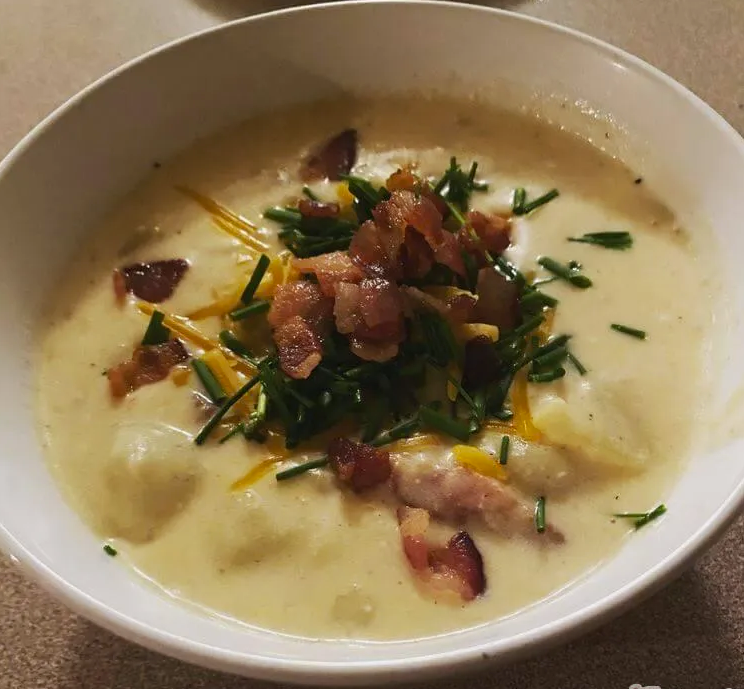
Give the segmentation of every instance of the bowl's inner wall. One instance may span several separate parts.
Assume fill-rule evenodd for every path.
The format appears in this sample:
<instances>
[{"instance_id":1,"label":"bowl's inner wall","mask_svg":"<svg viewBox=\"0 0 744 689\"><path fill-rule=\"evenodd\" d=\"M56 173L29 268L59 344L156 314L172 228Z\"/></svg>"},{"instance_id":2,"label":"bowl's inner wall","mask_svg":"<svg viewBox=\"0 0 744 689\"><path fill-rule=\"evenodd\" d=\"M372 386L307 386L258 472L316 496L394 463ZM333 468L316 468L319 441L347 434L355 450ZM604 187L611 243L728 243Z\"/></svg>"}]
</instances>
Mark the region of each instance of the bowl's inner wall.
<instances>
[{"instance_id":1,"label":"bowl's inner wall","mask_svg":"<svg viewBox=\"0 0 744 689\"><path fill-rule=\"evenodd\" d=\"M0 174L0 215L4 244L0 303L5 323L0 371L3 381L0 477L0 531L12 552L66 581L64 597L105 625L114 625L93 600L133 620L123 632L134 638L144 626L238 654L224 661L238 668L241 656L284 657L287 677L298 663L399 660L411 669L428 655L487 644L489 651L518 652L529 634L545 635L562 617L586 610L643 577L680 548L719 511L743 495L742 443L694 461L669 500L670 516L627 544L622 554L582 583L523 613L488 627L412 644L343 646L338 644L294 641L258 630L236 633L234 627L194 615L186 608L159 597L124 568L101 557L100 545L65 504L44 465L33 421L31 359L34 329L63 269L97 219L151 169L153 161L165 159L200 138L265 110L339 94L441 89L467 96L476 91L482 98L512 109L539 104L556 122L619 153L686 222L705 217L726 249L723 270L736 277L736 257L744 254L744 233L737 231L744 212L744 148L723 125L690 102L688 96L622 57L577 37L517 17L457 6L387 3L383 5L337 5L272 16L225 27L163 51L131 67L74 102L10 160ZM732 359L725 364L728 388L742 377L741 363ZM737 276L731 302L738 307L744 276ZM601 115L589 121L578 115L592 109ZM169 640L163 636L149 643L167 649ZM84 591L90 597L83 601L73 589Z\"/></svg>"}]
</instances>

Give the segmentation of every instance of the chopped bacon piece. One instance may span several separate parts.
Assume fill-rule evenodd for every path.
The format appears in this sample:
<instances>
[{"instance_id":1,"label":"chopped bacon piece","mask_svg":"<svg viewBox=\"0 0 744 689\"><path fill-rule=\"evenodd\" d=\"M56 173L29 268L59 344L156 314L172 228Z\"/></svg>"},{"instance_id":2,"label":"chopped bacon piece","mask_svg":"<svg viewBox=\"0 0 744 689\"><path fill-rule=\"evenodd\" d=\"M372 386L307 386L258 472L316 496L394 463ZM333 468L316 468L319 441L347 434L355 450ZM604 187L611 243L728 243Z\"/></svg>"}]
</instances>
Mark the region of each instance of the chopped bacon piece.
<instances>
[{"instance_id":1,"label":"chopped bacon piece","mask_svg":"<svg viewBox=\"0 0 744 689\"><path fill-rule=\"evenodd\" d=\"M318 285L307 281L296 281L278 287L267 318L274 331L273 336L279 355L282 370L289 376L296 379L306 379L322 359L323 336L329 326L332 313L333 301L322 294Z\"/></svg>"},{"instance_id":2,"label":"chopped bacon piece","mask_svg":"<svg viewBox=\"0 0 744 689\"><path fill-rule=\"evenodd\" d=\"M320 362L322 358L322 340L316 329L301 316L294 316L274 329L273 337L276 344L282 370L290 377L296 379L306 379Z\"/></svg>"},{"instance_id":3,"label":"chopped bacon piece","mask_svg":"<svg viewBox=\"0 0 744 689\"><path fill-rule=\"evenodd\" d=\"M174 339L161 344L153 345L142 345L135 348L132 358L108 370L107 375L111 393L114 398L122 398L131 392L145 385L157 382L166 378L173 367L189 358L189 354L180 340Z\"/></svg>"},{"instance_id":4,"label":"chopped bacon piece","mask_svg":"<svg viewBox=\"0 0 744 689\"><path fill-rule=\"evenodd\" d=\"M139 298L152 303L159 303L171 297L176 287L182 279L189 267L188 261L181 259L170 259L145 263L134 263L119 269L114 274L114 289L117 299L121 299L121 285L122 281L126 292L132 293Z\"/></svg>"},{"instance_id":5,"label":"chopped bacon piece","mask_svg":"<svg viewBox=\"0 0 744 689\"><path fill-rule=\"evenodd\" d=\"M348 253L344 251L336 251L309 258L293 260L293 267L303 274L315 274L322 293L327 296L335 296L338 283L359 283L365 276L361 269L354 263Z\"/></svg>"},{"instance_id":6,"label":"chopped bacon piece","mask_svg":"<svg viewBox=\"0 0 744 689\"><path fill-rule=\"evenodd\" d=\"M403 241L403 233L397 229L388 227L378 227L374 221L366 221L355 233L350 243L349 254L353 261L357 265L368 274L397 280L401 277L400 252L400 247Z\"/></svg>"},{"instance_id":7,"label":"chopped bacon piece","mask_svg":"<svg viewBox=\"0 0 744 689\"><path fill-rule=\"evenodd\" d=\"M464 350L464 359L462 385L468 390L473 390L488 385L499 377L500 371L500 361L492 342L490 338L485 335L480 335L466 342Z\"/></svg>"},{"instance_id":8,"label":"chopped bacon piece","mask_svg":"<svg viewBox=\"0 0 744 689\"><path fill-rule=\"evenodd\" d=\"M386 181L385 186L390 191L415 191L421 182L408 166L398 170L390 175Z\"/></svg>"},{"instance_id":9,"label":"chopped bacon piece","mask_svg":"<svg viewBox=\"0 0 744 689\"><path fill-rule=\"evenodd\" d=\"M472 322L495 325L501 330L505 332L515 327L519 313L518 288L515 282L509 280L500 273L492 268L483 268L478 272L477 289L478 300L473 311Z\"/></svg>"},{"instance_id":10,"label":"chopped bacon piece","mask_svg":"<svg viewBox=\"0 0 744 689\"><path fill-rule=\"evenodd\" d=\"M338 216L340 209L338 203L325 203L309 199L301 199L298 204L298 208L302 216L308 218L334 218Z\"/></svg>"},{"instance_id":11,"label":"chopped bacon piece","mask_svg":"<svg viewBox=\"0 0 744 689\"><path fill-rule=\"evenodd\" d=\"M563 534L549 523L544 533L537 533L534 523L534 508L513 489L495 479L475 472L457 463L452 457L435 459L418 455L399 455L392 457L393 470L392 479L393 488L402 501L407 505L424 509L443 519L456 522L462 522L471 517L477 518L489 528L506 536L519 535L535 540L544 539L556 545L565 541Z\"/></svg>"},{"instance_id":12,"label":"chopped bacon piece","mask_svg":"<svg viewBox=\"0 0 744 689\"><path fill-rule=\"evenodd\" d=\"M318 179L340 180L342 175L348 174L356 163L358 139L356 129L346 129L325 142L307 156L301 169L301 177L307 181Z\"/></svg>"},{"instance_id":13,"label":"chopped bacon piece","mask_svg":"<svg viewBox=\"0 0 744 689\"><path fill-rule=\"evenodd\" d=\"M486 580L482 557L471 537L464 531L457 532L444 547L438 546L428 541L426 536L429 524L429 516L427 510L405 507L398 509L398 519L404 553L412 569L421 580L433 593L448 592L458 594L463 601L471 601L484 592L486 588Z\"/></svg>"},{"instance_id":14,"label":"chopped bacon piece","mask_svg":"<svg viewBox=\"0 0 744 689\"><path fill-rule=\"evenodd\" d=\"M408 286L402 288L404 292L414 303L435 311L451 321L457 323L464 323L469 321L472 316L475 306L477 302L474 296L468 293L460 293L450 296L446 301L424 291L416 287Z\"/></svg>"},{"instance_id":15,"label":"chopped bacon piece","mask_svg":"<svg viewBox=\"0 0 744 689\"><path fill-rule=\"evenodd\" d=\"M442 215L432 201L424 196L417 197L410 191L394 191L389 199L378 204L372 212L377 226L390 228L399 237L398 250L405 236L406 229L410 227L422 235L433 252L435 261L447 266L460 275L464 275L465 271L457 238L442 228Z\"/></svg>"},{"instance_id":16,"label":"chopped bacon piece","mask_svg":"<svg viewBox=\"0 0 744 689\"><path fill-rule=\"evenodd\" d=\"M336 438L329 444L328 453L329 463L341 482L348 484L355 492L360 492L386 482L391 474L390 453L367 444L355 442L344 438Z\"/></svg>"},{"instance_id":17,"label":"chopped bacon piece","mask_svg":"<svg viewBox=\"0 0 744 689\"><path fill-rule=\"evenodd\" d=\"M277 287L273 301L267 317L269 324L275 328L295 316L300 316L313 326L324 326L331 316L332 312L332 301L323 295L318 285L308 281L295 281Z\"/></svg>"},{"instance_id":18,"label":"chopped bacon piece","mask_svg":"<svg viewBox=\"0 0 744 689\"><path fill-rule=\"evenodd\" d=\"M461 229L460 240L466 250L471 251L480 251L484 249L495 255L501 255L510 244L511 225L508 219L496 214L487 215L478 211L470 211L467 216L468 226ZM474 238L468 228L473 230L475 236Z\"/></svg>"},{"instance_id":19,"label":"chopped bacon piece","mask_svg":"<svg viewBox=\"0 0 744 689\"><path fill-rule=\"evenodd\" d=\"M394 283L381 278L366 278L358 284L340 283L337 287L337 293L334 309L337 330L342 333L349 334L352 351L364 360L385 361L397 354L399 344L405 336L405 330L403 318L403 302L399 287Z\"/></svg>"},{"instance_id":20,"label":"chopped bacon piece","mask_svg":"<svg viewBox=\"0 0 744 689\"><path fill-rule=\"evenodd\" d=\"M403 275L407 278L417 279L422 278L428 274L432 268L434 263L434 253L429 245L421 234L409 227L405 232L405 238L400 250Z\"/></svg>"}]
</instances>

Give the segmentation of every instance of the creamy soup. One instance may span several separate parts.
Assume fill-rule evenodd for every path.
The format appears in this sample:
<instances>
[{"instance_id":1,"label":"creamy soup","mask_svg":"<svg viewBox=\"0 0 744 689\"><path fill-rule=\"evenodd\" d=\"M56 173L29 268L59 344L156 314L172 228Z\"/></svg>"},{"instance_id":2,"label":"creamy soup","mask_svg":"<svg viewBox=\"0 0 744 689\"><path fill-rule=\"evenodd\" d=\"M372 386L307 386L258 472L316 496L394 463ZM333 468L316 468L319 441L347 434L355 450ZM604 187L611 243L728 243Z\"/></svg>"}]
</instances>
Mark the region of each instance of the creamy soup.
<instances>
[{"instance_id":1,"label":"creamy soup","mask_svg":"<svg viewBox=\"0 0 744 689\"><path fill-rule=\"evenodd\" d=\"M37 369L39 423L50 466L72 504L107 544L106 549L170 595L235 621L314 638L401 639L443 633L492 621L546 598L604 560L655 516L681 466L699 441L714 292L699 228L682 228L630 170L579 139L530 117L493 111L480 104L419 99L323 103L258 119L207 141L160 166L96 229L66 272L40 341ZM359 230L349 183L324 179L322 141L352 127L359 138L354 160L331 160L378 189L386 183L399 207L406 199L439 223L437 244L422 230L412 245L456 286L433 286L434 278L382 274L356 255L351 267L395 290L399 333L392 340L373 324L341 326L341 289L324 276L296 270L279 233L298 218L298 199L316 196L307 213L328 214ZM274 373L279 386L306 384L332 337L384 368L425 316L453 336L452 360L431 361L439 332L424 331L418 363L442 398L421 414L405 398L411 391L379 372L359 383L350 368L329 372L328 391L299 413L315 414L339 389L352 396L339 426L286 450L287 422L261 379L206 435L197 436L226 399L213 402L189 360L201 360L228 397L255 373L252 363L229 349L241 342L256 357L270 355L279 331L278 296L294 280L321 295L329 309L323 331L296 336ZM521 285L497 324L477 315L457 316L453 297L475 290L483 270L498 273L497 287ZM172 318L153 330L151 341L180 340L158 381L142 380L121 364L134 360L154 308ZM401 439L374 448L352 444L346 455L329 441L338 436L357 440L376 406L390 412L377 431L415 417ZM155 307L143 302L135 266L175 258L187 263L162 264L174 284L171 296L149 292ZM514 382L502 403L474 417L480 389L490 404L502 384L509 341L517 348ZM262 252L272 259L244 318L230 319ZM473 338L497 354L500 374L471 359ZM277 473L322 456L329 449L334 462L277 481ZM448 257L443 232L457 238L462 220L472 242ZM358 473L363 449L382 473ZM475 299L464 294L466 311L489 297L484 285ZM344 295L364 284L360 275L345 281ZM280 222L262 214L272 206L286 209ZM322 354L297 343L319 336ZM462 174L445 175L453 155ZM458 273L463 252L470 251L465 273ZM319 245L301 236L295 248ZM241 433L256 419L250 439ZM259 412L268 403L266 427ZM506 236L508 249L493 248Z\"/></svg>"}]
</instances>

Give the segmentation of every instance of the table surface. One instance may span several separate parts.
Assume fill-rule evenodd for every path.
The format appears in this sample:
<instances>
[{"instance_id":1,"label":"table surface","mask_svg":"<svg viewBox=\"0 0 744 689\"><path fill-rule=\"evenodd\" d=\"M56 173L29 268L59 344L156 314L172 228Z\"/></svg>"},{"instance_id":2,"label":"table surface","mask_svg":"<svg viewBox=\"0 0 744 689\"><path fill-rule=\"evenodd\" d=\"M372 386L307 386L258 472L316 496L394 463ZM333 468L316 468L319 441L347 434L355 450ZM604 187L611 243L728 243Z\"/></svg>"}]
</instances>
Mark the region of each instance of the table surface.
<instances>
[{"instance_id":1,"label":"table surface","mask_svg":"<svg viewBox=\"0 0 744 689\"><path fill-rule=\"evenodd\" d=\"M513 689L529 687L627 689L634 684L672 689L744 689L744 519L740 519L704 558L677 581L633 611L576 642L535 659L462 680L449 680L451 689ZM291 4L269 0L46 0L0 0L0 157L43 116L82 87L115 66L159 44L220 22ZM10 562L0 556L0 689L145 689L262 689L268 685L195 668L132 645L70 613L16 571ZM651 62L696 92L744 134L744 0L502 0L484 3L555 21L607 40Z\"/></svg>"}]
</instances>

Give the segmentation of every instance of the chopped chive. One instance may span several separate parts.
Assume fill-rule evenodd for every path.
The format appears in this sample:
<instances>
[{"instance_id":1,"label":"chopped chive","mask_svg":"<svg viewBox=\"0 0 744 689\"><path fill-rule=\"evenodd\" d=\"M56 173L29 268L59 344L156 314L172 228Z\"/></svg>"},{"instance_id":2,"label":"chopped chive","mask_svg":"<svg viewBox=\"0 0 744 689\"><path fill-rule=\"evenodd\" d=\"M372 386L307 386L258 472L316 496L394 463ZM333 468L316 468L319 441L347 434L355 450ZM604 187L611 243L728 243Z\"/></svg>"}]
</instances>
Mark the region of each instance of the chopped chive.
<instances>
[{"instance_id":1,"label":"chopped chive","mask_svg":"<svg viewBox=\"0 0 744 689\"><path fill-rule=\"evenodd\" d=\"M534 288L542 285L549 284L556 281L561 279L554 275L546 278L537 279L532 282L530 286Z\"/></svg>"},{"instance_id":2,"label":"chopped chive","mask_svg":"<svg viewBox=\"0 0 744 689\"><path fill-rule=\"evenodd\" d=\"M219 408L198 433L194 440L195 444L199 445L203 444L209 435L221 420L234 405L249 391L260 381L260 375L256 375L244 384L239 390L226 400L222 404Z\"/></svg>"},{"instance_id":3,"label":"chopped chive","mask_svg":"<svg viewBox=\"0 0 744 689\"><path fill-rule=\"evenodd\" d=\"M558 304L558 300L540 291L533 289L529 289L524 293L519 302L520 307L524 310L534 307L543 308L541 307L555 308Z\"/></svg>"},{"instance_id":4,"label":"chopped chive","mask_svg":"<svg viewBox=\"0 0 744 689\"><path fill-rule=\"evenodd\" d=\"M265 210L262 217L282 224L295 225L300 222L302 217L300 212L296 209L283 208L279 207L274 207Z\"/></svg>"},{"instance_id":5,"label":"chopped chive","mask_svg":"<svg viewBox=\"0 0 744 689\"><path fill-rule=\"evenodd\" d=\"M512 212L516 215L522 215L525 202L526 202L526 188L520 187L514 190L512 198Z\"/></svg>"},{"instance_id":6,"label":"chopped chive","mask_svg":"<svg viewBox=\"0 0 744 689\"><path fill-rule=\"evenodd\" d=\"M647 339L647 333L644 331L624 325L613 323L610 327L614 330L621 333L643 340Z\"/></svg>"},{"instance_id":7,"label":"chopped chive","mask_svg":"<svg viewBox=\"0 0 744 689\"><path fill-rule=\"evenodd\" d=\"M228 330L222 330L219 334L219 338L223 345L237 355L250 361L254 361L251 351L231 332Z\"/></svg>"},{"instance_id":8,"label":"chopped chive","mask_svg":"<svg viewBox=\"0 0 744 689\"><path fill-rule=\"evenodd\" d=\"M236 435L241 434L244 430L244 425L242 422L236 424L232 429L219 440L219 444L223 444L229 440Z\"/></svg>"},{"instance_id":9,"label":"chopped chive","mask_svg":"<svg viewBox=\"0 0 744 689\"><path fill-rule=\"evenodd\" d=\"M502 465L506 465L508 460L508 455L510 443L510 438L508 435L504 435L501 441L499 457L499 463Z\"/></svg>"},{"instance_id":10,"label":"chopped chive","mask_svg":"<svg viewBox=\"0 0 744 689\"><path fill-rule=\"evenodd\" d=\"M244 319L253 314L262 313L269 310L271 303L267 300L256 300L250 304L230 312L229 316L232 321L236 321Z\"/></svg>"},{"instance_id":11,"label":"chopped chive","mask_svg":"<svg viewBox=\"0 0 744 689\"><path fill-rule=\"evenodd\" d=\"M442 198L451 214L455 219L460 227L464 226L466 223L466 219L462 214L455 206L455 205L446 198L442 197Z\"/></svg>"},{"instance_id":12,"label":"chopped chive","mask_svg":"<svg viewBox=\"0 0 744 689\"><path fill-rule=\"evenodd\" d=\"M613 515L615 518L632 519L636 530L656 519L668 511L667 510L666 506L662 503L652 510L645 513L617 513Z\"/></svg>"},{"instance_id":13,"label":"chopped chive","mask_svg":"<svg viewBox=\"0 0 744 689\"><path fill-rule=\"evenodd\" d=\"M514 414L511 410L503 408L493 414L493 417L499 420L504 421L509 421L513 418Z\"/></svg>"},{"instance_id":14,"label":"chopped chive","mask_svg":"<svg viewBox=\"0 0 744 689\"><path fill-rule=\"evenodd\" d=\"M258 287L270 264L270 258L265 254L261 254L258 260L255 268L239 300L244 304L250 304Z\"/></svg>"},{"instance_id":15,"label":"chopped chive","mask_svg":"<svg viewBox=\"0 0 744 689\"><path fill-rule=\"evenodd\" d=\"M542 314L536 314L536 315L524 321L521 325L505 334L504 338L496 344L500 345L528 334L535 330L537 328L544 322L545 318Z\"/></svg>"},{"instance_id":16,"label":"chopped chive","mask_svg":"<svg viewBox=\"0 0 744 689\"><path fill-rule=\"evenodd\" d=\"M536 501L534 518L536 529L538 533L543 533L546 528L546 517L545 513L546 509L546 500L544 496L540 496Z\"/></svg>"},{"instance_id":17,"label":"chopped chive","mask_svg":"<svg viewBox=\"0 0 744 689\"><path fill-rule=\"evenodd\" d=\"M470 437L470 428L468 423L462 421L440 413L427 406L422 406L419 410L419 415L422 422L426 425L440 432L453 437L463 442L467 442Z\"/></svg>"},{"instance_id":18,"label":"chopped chive","mask_svg":"<svg viewBox=\"0 0 744 689\"><path fill-rule=\"evenodd\" d=\"M321 202L319 198L312 190L309 186L305 185L302 189L302 193L308 198L312 201Z\"/></svg>"},{"instance_id":19,"label":"chopped chive","mask_svg":"<svg viewBox=\"0 0 744 689\"><path fill-rule=\"evenodd\" d=\"M294 477L316 468L321 468L327 465L329 461L327 455L323 455L323 456L296 466L290 468L277 473L275 477L277 481L283 481Z\"/></svg>"},{"instance_id":20,"label":"chopped chive","mask_svg":"<svg viewBox=\"0 0 744 689\"><path fill-rule=\"evenodd\" d=\"M621 231L603 232L586 233L579 237L568 237L567 240L573 242L590 244L608 249L623 250L631 248L633 244L633 239L629 232Z\"/></svg>"},{"instance_id":21,"label":"chopped chive","mask_svg":"<svg viewBox=\"0 0 744 689\"><path fill-rule=\"evenodd\" d=\"M533 366L540 368L548 368L552 366L557 366L562 363L568 354L568 349L565 346L561 347L557 347L537 356L533 360Z\"/></svg>"},{"instance_id":22,"label":"chopped chive","mask_svg":"<svg viewBox=\"0 0 744 689\"><path fill-rule=\"evenodd\" d=\"M152 314L141 343L143 345L155 345L167 342L170 336L170 331L163 323L165 316L161 311L154 310Z\"/></svg>"},{"instance_id":23,"label":"chopped chive","mask_svg":"<svg viewBox=\"0 0 744 689\"><path fill-rule=\"evenodd\" d=\"M118 552L114 547L107 543L103 545L103 551L108 555L112 557L113 557L117 556Z\"/></svg>"},{"instance_id":24,"label":"chopped chive","mask_svg":"<svg viewBox=\"0 0 744 689\"><path fill-rule=\"evenodd\" d=\"M383 422L389 410L387 398L381 394L372 399L367 406L364 423L360 439L362 443L367 443L373 440L379 433Z\"/></svg>"},{"instance_id":25,"label":"chopped chive","mask_svg":"<svg viewBox=\"0 0 744 689\"><path fill-rule=\"evenodd\" d=\"M581 274L576 270L549 257L542 256L536 261L544 268L558 277L567 281L573 285L582 289L592 286L592 281L586 276Z\"/></svg>"},{"instance_id":26,"label":"chopped chive","mask_svg":"<svg viewBox=\"0 0 744 689\"><path fill-rule=\"evenodd\" d=\"M587 370L574 354L568 351L567 356L568 359L576 369L578 373L582 376L588 372Z\"/></svg>"},{"instance_id":27,"label":"chopped chive","mask_svg":"<svg viewBox=\"0 0 744 689\"><path fill-rule=\"evenodd\" d=\"M559 196L559 191L556 189L552 189L545 194L527 203L523 202L518 212L514 213L518 215L526 215L549 202Z\"/></svg>"},{"instance_id":28,"label":"chopped chive","mask_svg":"<svg viewBox=\"0 0 744 689\"><path fill-rule=\"evenodd\" d=\"M563 367L558 367L552 370L543 372L532 372L528 374L527 378L529 382L538 383L545 383L557 380L565 376L566 372Z\"/></svg>"},{"instance_id":29,"label":"chopped chive","mask_svg":"<svg viewBox=\"0 0 744 689\"><path fill-rule=\"evenodd\" d=\"M400 422L389 429L377 435L369 444L378 447L394 442L403 438L409 437L419 428L419 419L417 415Z\"/></svg>"},{"instance_id":30,"label":"chopped chive","mask_svg":"<svg viewBox=\"0 0 744 689\"><path fill-rule=\"evenodd\" d=\"M222 387L207 364L203 361L199 359L192 359L191 363L193 368L212 402L216 404L225 399L226 394Z\"/></svg>"}]
</instances>

